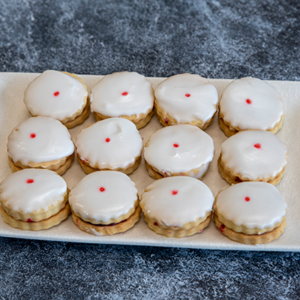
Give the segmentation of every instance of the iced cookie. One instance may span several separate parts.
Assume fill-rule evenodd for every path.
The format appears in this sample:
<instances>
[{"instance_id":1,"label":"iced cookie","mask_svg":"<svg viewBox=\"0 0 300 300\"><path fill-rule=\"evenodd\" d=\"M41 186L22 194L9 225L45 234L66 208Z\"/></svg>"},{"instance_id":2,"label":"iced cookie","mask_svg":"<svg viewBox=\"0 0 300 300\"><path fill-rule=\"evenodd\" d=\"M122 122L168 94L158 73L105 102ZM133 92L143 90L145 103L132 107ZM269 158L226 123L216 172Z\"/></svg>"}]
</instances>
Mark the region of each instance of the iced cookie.
<instances>
[{"instance_id":1,"label":"iced cookie","mask_svg":"<svg viewBox=\"0 0 300 300\"><path fill-rule=\"evenodd\" d=\"M155 91L155 106L158 118L162 125L167 126L179 124L189 124L197 126L204 131L212 122L217 109L218 99L218 93L216 88L206 79L198 75L192 74L181 74L170 77L159 84Z\"/></svg>"},{"instance_id":2,"label":"iced cookie","mask_svg":"<svg viewBox=\"0 0 300 300\"><path fill-rule=\"evenodd\" d=\"M212 138L202 130L195 126L184 124L166 127L156 131L145 145L144 154L146 165L149 175L155 179L159 179L164 177L177 176L188 176L200 179L206 174L208 167L214 156L214 143Z\"/></svg>"},{"instance_id":3,"label":"iced cookie","mask_svg":"<svg viewBox=\"0 0 300 300\"><path fill-rule=\"evenodd\" d=\"M209 225L212 214L212 207L214 200L212 193L208 187L201 181L188 177L178 176L176 177L166 178L156 181L146 188L145 192L142 195L140 205L144 214L145 221L152 230L159 234L169 237L183 237L192 235L201 232Z\"/></svg>"},{"instance_id":4,"label":"iced cookie","mask_svg":"<svg viewBox=\"0 0 300 300\"><path fill-rule=\"evenodd\" d=\"M245 244L261 244L270 242L278 238L283 232L286 225L286 214L287 204L283 197L273 185L263 182L247 182L227 187L219 192L215 200L213 208L214 210L214 220L217 227L224 235L235 241Z\"/></svg>"},{"instance_id":5,"label":"iced cookie","mask_svg":"<svg viewBox=\"0 0 300 300\"><path fill-rule=\"evenodd\" d=\"M91 110L94 114L97 120L101 120L113 117L121 117L130 120L136 125L137 129L144 127L151 119L154 113L154 94L150 83L144 76L134 72L120 72L118 73L114 73L106 76L93 87L91 94Z\"/></svg>"},{"instance_id":6,"label":"iced cookie","mask_svg":"<svg viewBox=\"0 0 300 300\"><path fill-rule=\"evenodd\" d=\"M274 87L263 81L255 78L248 77L233 81L233 82L227 86L221 98L219 106L219 121L220 127L227 136L231 136L240 131L251 129L266 130L275 133L281 128L284 115L283 104L280 95Z\"/></svg>"},{"instance_id":7,"label":"iced cookie","mask_svg":"<svg viewBox=\"0 0 300 300\"><path fill-rule=\"evenodd\" d=\"M70 73L51 70L48 70L44 72L30 83L25 92L24 98L24 102L29 112L33 116L40 116L51 117L60 121L68 128L74 127L82 123L89 115L89 101L87 88L82 79L75 75Z\"/></svg>"},{"instance_id":8,"label":"iced cookie","mask_svg":"<svg viewBox=\"0 0 300 300\"><path fill-rule=\"evenodd\" d=\"M223 178L231 184L247 181L261 181L270 183L274 185L278 184L285 172L285 168L287 164L288 155L287 148L273 133L267 131L253 130L241 132L231 137L224 142L221 147L221 153L218 162L219 171Z\"/></svg>"},{"instance_id":9,"label":"iced cookie","mask_svg":"<svg viewBox=\"0 0 300 300\"><path fill-rule=\"evenodd\" d=\"M75 144L77 149L77 157L80 164L85 172L88 173L101 170L111 170L120 171L126 174L132 173L139 165L141 159L141 155L143 144L141 136L133 123L123 118L110 118L96 123L82 130L78 136Z\"/></svg>"},{"instance_id":10,"label":"iced cookie","mask_svg":"<svg viewBox=\"0 0 300 300\"><path fill-rule=\"evenodd\" d=\"M22 122L12 130L8 138L7 148L9 159L9 164L13 172L28 168L36 168L53 170L60 175L64 173L71 165L74 158L74 146L67 128L58 121L52 118L44 117L32 117Z\"/></svg>"},{"instance_id":11,"label":"iced cookie","mask_svg":"<svg viewBox=\"0 0 300 300\"><path fill-rule=\"evenodd\" d=\"M110 171L95 172L86 176L74 187L70 193L69 202L71 207L73 220L76 226L81 230L98 236L107 235L123 232L133 227L139 219L141 210L139 206L138 192L133 181L126 175L120 172Z\"/></svg>"},{"instance_id":12,"label":"iced cookie","mask_svg":"<svg viewBox=\"0 0 300 300\"><path fill-rule=\"evenodd\" d=\"M53 171L37 169L25 169L12 174L2 181L0 185L0 211L4 221L13 227L25 230L38 230L47 229L60 223L67 218L70 212L70 208L68 202L68 191L66 183L63 179Z\"/></svg>"}]
</instances>

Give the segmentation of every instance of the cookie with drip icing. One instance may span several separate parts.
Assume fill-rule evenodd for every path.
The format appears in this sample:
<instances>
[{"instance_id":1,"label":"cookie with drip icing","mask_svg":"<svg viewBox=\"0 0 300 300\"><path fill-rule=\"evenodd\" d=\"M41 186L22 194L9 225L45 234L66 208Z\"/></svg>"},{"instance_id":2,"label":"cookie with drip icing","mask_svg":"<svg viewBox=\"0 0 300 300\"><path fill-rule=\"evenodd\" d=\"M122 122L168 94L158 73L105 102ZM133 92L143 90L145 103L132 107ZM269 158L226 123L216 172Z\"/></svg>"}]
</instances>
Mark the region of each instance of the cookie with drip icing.
<instances>
[{"instance_id":1,"label":"cookie with drip icing","mask_svg":"<svg viewBox=\"0 0 300 300\"><path fill-rule=\"evenodd\" d=\"M227 136L231 136L240 131L247 130L264 130L269 131L275 134L282 126L284 115L283 103L280 95L275 88L266 82L255 78L247 77L231 82L226 88L222 95L219 106L219 121L220 127Z\"/></svg>"},{"instance_id":2,"label":"cookie with drip icing","mask_svg":"<svg viewBox=\"0 0 300 300\"><path fill-rule=\"evenodd\" d=\"M73 220L75 224L81 230L98 236L107 235L123 232L133 227L140 217L140 209L139 205L138 192L133 181L128 176L123 173L114 171L98 171L90 174L84 177L70 192L69 201L71 207Z\"/></svg>"},{"instance_id":3,"label":"cookie with drip icing","mask_svg":"<svg viewBox=\"0 0 300 300\"><path fill-rule=\"evenodd\" d=\"M288 154L287 147L272 133L268 131L252 130L244 131L232 136L223 143L221 147L221 153L218 162L218 166L221 176L231 184L247 181L258 181L267 182L275 185L279 183L285 172L286 164L287 166Z\"/></svg>"},{"instance_id":4,"label":"cookie with drip icing","mask_svg":"<svg viewBox=\"0 0 300 300\"><path fill-rule=\"evenodd\" d=\"M138 129L144 127L151 119L154 113L154 94L150 83L144 76L134 72L118 72L103 77L93 88L91 92L91 110L94 114L97 120L101 120L113 117L119 117L127 119L134 123Z\"/></svg>"},{"instance_id":5,"label":"cookie with drip icing","mask_svg":"<svg viewBox=\"0 0 300 300\"><path fill-rule=\"evenodd\" d=\"M51 70L47 70L33 80L26 89L24 97L24 102L29 112L33 116L41 116L50 117L59 120L68 128L72 128L82 123L89 115L89 100L87 88L81 78L74 74Z\"/></svg>"},{"instance_id":6,"label":"cookie with drip icing","mask_svg":"<svg viewBox=\"0 0 300 300\"><path fill-rule=\"evenodd\" d=\"M14 128L8 137L8 142L7 147L9 164L13 172L28 168L36 168L52 170L61 175L70 167L74 158L74 146L69 132L65 126L57 120L52 118L39 116L41 117L32 117L22 122Z\"/></svg>"},{"instance_id":7,"label":"cookie with drip icing","mask_svg":"<svg viewBox=\"0 0 300 300\"><path fill-rule=\"evenodd\" d=\"M150 138L145 145L144 154L146 165L149 175L155 179L159 179L164 177L177 176L188 176L200 179L205 175L212 160L214 155L214 143L212 138L202 130L195 126L184 124L180 124L175 126L169 126L161 129L152 134Z\"/></svg>"},{"instance_id":8,"label":"cookie with drip icing","mask_svg":"<svg viewBox=\"0 0 300 300\"><path fill-rule=\"evenodd\" d=\"M140 164L143 145L142 139L135 125L127 119L121 118L110 118L91 125L81 131L77 138L75 145L77 150L77 157L80 164L83 169L87 174L93 172L101 170L113 170L122 172L126 174L132 173Z\"/></svg>"},{"instance_id":9,"label":"cookie with drip icing","mask_svg":"<svg viewBox=\"0 0 300 300\"><path fill-rule=\"evenodd\" d=\"M213 208L214 212L214 220L217 227L222 233L232 240L245 244L264 244L276 239L282 234L286 225L286 214L287 204L284 198L275 187L271 184L263 182L245 182L227 187L219 192L215 199Z\"/></svg>"},{"instance_id":10,"label":"cookie with drip icing","mask_svg":"<svg viewBox=\"0 0 300 300\"><path fill-rule=\"evenodd\" d=\"M25 169L10 175L3 180L0 185L0 211L4 221L13 227L25 230L38 230L47 229L60 223L67 218L70 212L70 208L68 202L68 189L65 180L53 171L38 169Z\"/></svg>"},{"instance_id":11,"label":"cookie with drip icing","mask_svg":"<svg viewBox=\"0 0 300 300\"><path fill-rule=\"evenodd\" d=\"M212 207L214 200L213 194L207 186L202 182L193 178L182 176L165 178L156 181L147 187L141 197L140 205L144 214L144 218L150 229L159 234L169 237L176 237L178 238L192 235L201 232L209 225L212 214Z\"/></svg>"},{"instance_id":12,"label":"cookie with drip icing","mask_svg":"<svg viewBox=\"0 0 300 300\"><path fill-rule=\"evenodd\" d=\"M155 106L158 118L161 124L165 126L168 126L180 124L189 124L197 126L204 131L212 122L217 109L218 99L218 93L216 88L207 79L195 74L190 74L186 73L173 76L168 78L159 84L155 91Z\"/></svg>"}]
</instances>

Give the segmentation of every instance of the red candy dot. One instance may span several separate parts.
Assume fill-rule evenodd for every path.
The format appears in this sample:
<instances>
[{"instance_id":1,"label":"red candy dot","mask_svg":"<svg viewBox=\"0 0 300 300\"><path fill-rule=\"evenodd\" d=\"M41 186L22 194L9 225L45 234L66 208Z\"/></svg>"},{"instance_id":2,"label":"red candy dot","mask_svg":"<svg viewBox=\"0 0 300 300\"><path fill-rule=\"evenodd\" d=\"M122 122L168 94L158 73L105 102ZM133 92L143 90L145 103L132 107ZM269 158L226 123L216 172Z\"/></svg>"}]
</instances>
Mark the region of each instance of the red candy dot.
<instances>
[{"instance_id":1,"label":"red candy dot","mask_svg":"<svg viewBox=\"0 0 300 300\"><path fill-rule=\"evenodd\" d=\"M106 138L105 140L108 144L110 142L110 138Z\"/></svg>"},{"instance_id":2,"label":"red candy dot","mask_svg":"<svg viewBox=\"0 0 300 300\"><path fill-rule=\"evenodd\" d=\"M29 184L33 183L35 181L32 179L28 179L26 182Z\"/></svg>"},{"instance_id":3,"label":"red candy dot","mask_svg":"<svg viewBox=\"0 0 300 300\"><path fill-rule=\"evenodd\" d=\"M36 136L36 134L32 133L31 135L30 133L30 138L35 138Z\"/></svg>"},{"instance_id":4,"label":"red candy dot","mask_svg":"<svg viewBox=\"0 0 300 300\"><path fill-rule=\"evenodd\" d=\"M255 148L260 149L261 148L261 144L258 143L254 145Z\"/></svg>"},{"instance_id":5,"label":"red candy dot","mask_svg":"<svg viewBox=\"0 0 300 300\"><path fill-rule=\"evenodd\" d=\"M168 124L168 120L169 122L168 118L165 118L165 123Z\"/></svg>"},{"instance_id":6,"label":"red candy dot","mask_svg":"<svg viewBox=\"0 0 300 300\"><path fill-rule=\"evenodd\" d=\"M172 193L172 195L177 195L178 193L178 191L177 190L173 190Z\"/></svg>"},{"instance_id":7,"label":"red candy dot","mask_svg":"<svg viewBox=\"0 0 300 300\"><path fill-rule=\"evenodd\" d=\"M245 201L248 201L246 202L250 201L250 197L245 197Z\"/></svg>"},{"instance_id":8,"label":"red candy dot","mask_svg":"<svg viewBox=\"0 0 300 300\"><path fill-rule=\"evenodd\" d=\"M100 192L104 192L105 190L105 188L103 187L101 187L99 188Z\"/></svg>"},{"instance_id":9,"label":"red candy dot","mask_svg":"<svg viewBox=\"0 0 300 300\"><path fill-rule=\"evenodd\" d=\"M191 96L188 92L186 95L185 93L185 97L190 97Z\"/></svg>"},{"instance_id":10,"label":"red candy dot","mask_svg":"<svg viewBox=\"0 0 300 300\"><path fill-rule=\"evenodd\" d=\"M123 96L127 96L128 94L128 92L123 92L122 94Z\"/></svg>"},{"instance_id":11,"label":"red candy dot","mask_svg":"<svg viewBox=\"0 0 300 300\"><path fill-rule=\"evenodd\" d=\"M153 223L155 224L153 225L158 226L158 223L156 222Z\"/></svg>"},{"instance_id":12,"label":"red candy dot","mask_svg":"<svg viewBox=\"0 0 300 300\"><path fill-rule=\"evenodd\" d=\"M56 97L60 94L59 91L56 91L56 93L55 91L53 95Z\"/></svg>"},{"instance_id":13,"label":"red candy dot","mask_svg":"<svg viewBox=\"0 0 300 300\"><path fill-rule=\"evenodd\" d=\"M34 222L30 219L31 218L27 219L27 222Z\"/></svg>"},{"instance_id":14,"label":"red candy dot","mask_svg":"<svg viewBox=\"0 0 300 300\"><path fill-rule=\"evenodd\" d=\"M246 102L247 104L251 104L253 102L249 99L247 99Z\"/></svg>"},{"instance_id":15,"label":"red candy dot","mask_svg":"<svg viewBox=\"0 0 300 300\"><path fill-rule=\"evenodd\" d=\"M179 144L176 143L172 145L175 147L176 148L180 147L179 146Z\"/></svg>"}]
</instances>

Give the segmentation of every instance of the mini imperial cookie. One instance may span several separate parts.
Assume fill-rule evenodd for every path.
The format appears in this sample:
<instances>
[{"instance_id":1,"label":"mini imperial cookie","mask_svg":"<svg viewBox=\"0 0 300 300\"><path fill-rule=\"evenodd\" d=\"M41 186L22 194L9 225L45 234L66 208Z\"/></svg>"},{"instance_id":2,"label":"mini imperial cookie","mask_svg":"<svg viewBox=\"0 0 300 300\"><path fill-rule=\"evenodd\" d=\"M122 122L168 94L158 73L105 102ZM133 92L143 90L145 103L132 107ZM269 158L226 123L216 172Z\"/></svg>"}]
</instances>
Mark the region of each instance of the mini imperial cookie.
<instances>
[{"instance_id":1,"label":"mini imperial cookie","mask_svg":"<svg viewBox=\"0 0 300 300\"><path fill-rule=\"evenodd\" d=\"M74 146L67 128L57 120L47 117L32 117L22 122L12 130L8 138L7 148L9 159L9 164L13 172L28 168L37 168L53 170L60 175L64 173L71 165L74 158Z\"/></svg>"},{"instance_id":2,"label":"mini imperial cookie","mask_svg":"<svg viewBox=\"0 0 300 300\"><path fill-rule=\"evenodd\" d=\"M53 171L37 169L25 169L12 174L2 181L0 185L0 211L4 221L13 227L25 230L38 230L47 229L60 223L67 218L70 212L70 208L68 202L68 191L66 183L63 179Z\"/></svg>"},{"instance_id":3,"label":"mini imperial cookie","mask_svg":"<svg viewBox=\"0 0 300 300\"><path fill-rule=\"evenodd\" d=\"M133 227L139 219L141 210L139 206L138 192L133 181L126 175L120 172L112 171L99 171L86 176L74 187L70 193L69 202L71 207L73 220L80 230L96 235L111 235L117 233L123 232Z\"/></svg>"},{"instance_id":4,"label":"mini imperial cookie","mask_svg":"<svg viewBox=\"0 0 300 300\"><path fill-rule=\"evenodd\" d=\"M47 70L31 82L25 92L24 102L29 112L32 116L42 116L51 117L60 121L68 128L74 127L82 123L89 115L89 101L87 88L82 79L73 74L51 70Z\"/></svg>"},{"instance_id":5,"label":"mini imperial cookie","mask_svg":"<svg viewBox=\"0 0 300 300\"><path fill-rule=\"evenodd\" d=\"M119 72L103 77L93 88L91 94L91 110L94 114L97 120L101 120L112 117L121 117L130 120L136 125L137 129L144 127L151 119L154 113L154 95L153 90L149 81L147 81L145 77L135 72Z\"/></svg>"},{"instance_id":6,"label":"mini imperial cookie","mask_svg":"<svg viewBox=\"0 0 300 300\"><path fill-rule=\"evenodd\" d=\"M192 235L201 231L209 225L212 214L212 207L214 200L213 194L207 186L202 182L193 178L181 176L176 177L166 178L156 181L146 188L145 192L142 195L140 205L144 214L145 221L152 230L159 234L169 237L183 237Z\"/></svg>"},{"instance_id":7,"label":"mini imperial cookie","mask_svg":"<svg viewBox=\"0 0 300 300\"><path fill-rule=\"evenodd\" d=\"M221 98L219 106L219 119L220 127L227 136L231 136L240 131L251 129L266 130L275 133L281 128L284 115L283 104L280 95L274 87L263 81L255 78L248 77L233 81L233 82L227 86Z\"/></svg>"},{"instance_id":8,"label":"mini imperial cookie","mask_svg":"<svg viewBox=\"0 0 300 300\"><path fill-rule=\"evenodd\" d=\"M155 91L155 105L159 121L165 126L180 124L189 124L197 126L204 131L212 122L217 109L218 99L218 93L216 88L206 79L198 75L192 74L181 74L170 77L159 84Z\"/></svg>"},{"instance_id":9,"label":"mini imperial cookie","mask_svg":"<svg viewBox=\"0 0 300 300\"><path fill-rule=\"evenodd\" d=\"M206 174L208 167L214 156L214 143L212 138L202 130L195 126L184 124L174 126L166 127L156 131L145 145L144 154L146 165L149 175L155 179L172 176L188 176L200 179Z\"/></svg>"},{"instance_id":10,"label":"mini imperial cookie","mask_svg":"<svg viewBox=\"0 0 300 300\"><path fill-rule=\"evenodd\" d=\"M246 182L230 186L220 191L215 200L213 208L214 210L214 220L217 227L224 235L235 241L245 244L260 244L267 243L278 238L283 232L286 225L286 214L287 204L284 198L274 186L268 183L262 182Z\"/></svg>"},{"instance_id":11,"label":"mini imperial cookie","mask_svg":"<svg viewBox=\"0 0 300 300\"><path fill-rule=\"evenodd\" d=\"M111 118L96 123L82 130L78 136L75 144L77 149L77 157L80 164L85 172L88 173L101 170L111 170L120 171L126 174L132 173L139 166L141 159L141 155L143 144L141 136L133 123L123 118Z\"/></svg>"},{"instance_id":12,"label":"mini imperial cookie","mask_svg":"<svg viewBox=\"0 0 300 300\"><path fill-rule=\"evenodd\" d=\"M278 184L284 174L287 163L288 156L287 147L272 133L267 131L253 130L241 132L231 137L224 142L221 147L221 153L218 162L219 171L224 179L233 184L245 181L262 181L270 183L274 185Z\"/></svg>"}]
</instances>

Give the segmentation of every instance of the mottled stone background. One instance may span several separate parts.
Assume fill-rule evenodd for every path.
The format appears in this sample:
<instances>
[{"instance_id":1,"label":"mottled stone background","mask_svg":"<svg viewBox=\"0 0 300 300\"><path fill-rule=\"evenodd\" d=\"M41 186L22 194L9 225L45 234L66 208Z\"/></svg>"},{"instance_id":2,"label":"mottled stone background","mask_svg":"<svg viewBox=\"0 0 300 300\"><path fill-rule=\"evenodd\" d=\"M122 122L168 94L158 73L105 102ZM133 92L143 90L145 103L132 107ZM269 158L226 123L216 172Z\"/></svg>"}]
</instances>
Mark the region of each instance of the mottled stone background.
<instances>
[{"instance_id":1,"label":"mottled stone background","mask_svg":"<svg viewBox=\"0 0 300 300\"><path fill-rule=\"evenodd\" d=\"M85 0L80 1L0 0L0 72L41 72L47 69L65 70L80 74L107 74L117 71L136 71L147 76L168 76L178 73L189 72L212 78L236 78L247 76L277 80L300 80L299 50L300 36L300 1L207 1L114 1ZM0 299L237 299L300 299L299 261L300 255L296 253L282 253L218 251L95 245L30 241L0 238Z\"/></svg>"}]
</instances>

